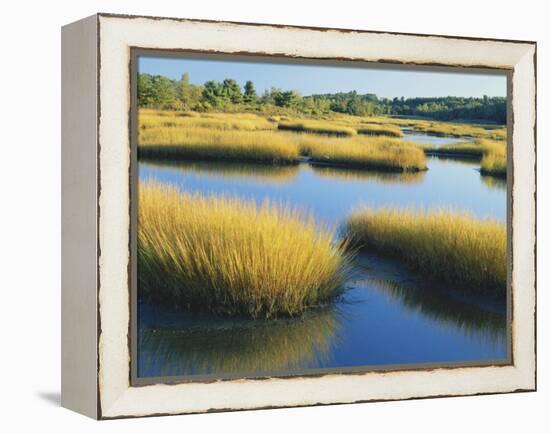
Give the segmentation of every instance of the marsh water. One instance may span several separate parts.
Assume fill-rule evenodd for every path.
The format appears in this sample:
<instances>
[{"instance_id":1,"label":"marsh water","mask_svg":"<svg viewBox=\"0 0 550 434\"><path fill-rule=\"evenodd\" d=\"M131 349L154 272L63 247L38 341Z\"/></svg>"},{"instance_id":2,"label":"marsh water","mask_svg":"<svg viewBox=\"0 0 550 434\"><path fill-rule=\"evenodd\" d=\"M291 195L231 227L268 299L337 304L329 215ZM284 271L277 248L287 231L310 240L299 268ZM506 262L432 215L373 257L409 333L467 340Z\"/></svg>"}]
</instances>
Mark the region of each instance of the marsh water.
<instances>
[{"instance_id":1,"label":"marsh water","mask_svg":"<svg viewBox=\"0 0 550 434\"><path fill-rule=\"evenodd\" d=\"M169 311L156 307L140 305L138 315L138 377L155 377L180 375L255 376L300 372L312 368L322 369L417 364L466 362L479 363L506 359L508 350L505 303L465 296L463 291L410 272L397 262L372 255L362 254L357 258L353 278L348 282L343 296L330 306L312 310L297 318L262 321ZM468 212L476 216L506 220L506 182L480 176L478 161L428 158L428 171L411 174L371 172L311 165L307 163L289 167L210 162L163 163L147 161L139 163L139 179L171 184L186 191L204 194L236 196L261 203L266 200L288 204L313 214L317 221L337 229L352 211L363 205L374 207L400 206L428 209L441 208ZM422 136L436 146L447 142L436 137Z\"/></svg>"}]
</instances>

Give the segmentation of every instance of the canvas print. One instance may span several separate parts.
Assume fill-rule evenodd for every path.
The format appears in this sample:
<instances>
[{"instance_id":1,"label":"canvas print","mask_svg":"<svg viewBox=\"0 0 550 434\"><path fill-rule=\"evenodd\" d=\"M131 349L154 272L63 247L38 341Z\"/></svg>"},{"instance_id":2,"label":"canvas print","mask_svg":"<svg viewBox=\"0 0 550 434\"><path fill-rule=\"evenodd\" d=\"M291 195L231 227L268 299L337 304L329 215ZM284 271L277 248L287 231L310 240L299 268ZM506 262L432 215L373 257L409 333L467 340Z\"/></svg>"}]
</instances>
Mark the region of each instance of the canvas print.
<instances>
[{"instance_id":1,"label":"canvas print","mask_svg":"<svg viewBox=\"0 0 550 434\"><path fill-rule=\"evenodd\" d=\"M167 381L208 378L246 378L425 367L504 364L510 361L508 292L507 169L507 74L497 71L380 66L347 62L317 63L295 60L247 58L216 55L154 54L138 55L135 64L134 123L138 164L136 192L136 375L140 380Z\"/></svg>"}]
</instances>

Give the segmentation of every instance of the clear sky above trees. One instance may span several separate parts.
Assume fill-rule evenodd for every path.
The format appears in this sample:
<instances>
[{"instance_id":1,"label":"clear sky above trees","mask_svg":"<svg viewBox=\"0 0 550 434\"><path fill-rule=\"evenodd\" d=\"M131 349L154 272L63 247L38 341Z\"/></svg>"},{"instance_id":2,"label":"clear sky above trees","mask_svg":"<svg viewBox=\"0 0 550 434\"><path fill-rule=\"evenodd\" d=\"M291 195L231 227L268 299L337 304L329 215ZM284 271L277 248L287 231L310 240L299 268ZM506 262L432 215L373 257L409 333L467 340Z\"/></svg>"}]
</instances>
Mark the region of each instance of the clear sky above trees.
<instances>
[{"instance_id":1,"label":"clear sky above trees","mask_svg":"<svg viewBox=\"0 0 550 434\"><path fill-rule=\"evenodd\" d=\"M372 93L380 97L393 98L402 96L406 98L419 97L458 96L467 97L506 96L506 79L503 73L484 73L442 72L351 67L349 63L343 63L344 67L325 66L282 63L273 63L195 58L157 57L141 56L138 65L139 72L160 75L173 79L179 80L184 72L188 72L191 83L201 85L210 80L222 81L230 76L243 88L247 80L252 80L259 95L272 87L297 90L304 96L312 94L346 92L354 90L360 93Z\"/></svg>"}]
</instances>

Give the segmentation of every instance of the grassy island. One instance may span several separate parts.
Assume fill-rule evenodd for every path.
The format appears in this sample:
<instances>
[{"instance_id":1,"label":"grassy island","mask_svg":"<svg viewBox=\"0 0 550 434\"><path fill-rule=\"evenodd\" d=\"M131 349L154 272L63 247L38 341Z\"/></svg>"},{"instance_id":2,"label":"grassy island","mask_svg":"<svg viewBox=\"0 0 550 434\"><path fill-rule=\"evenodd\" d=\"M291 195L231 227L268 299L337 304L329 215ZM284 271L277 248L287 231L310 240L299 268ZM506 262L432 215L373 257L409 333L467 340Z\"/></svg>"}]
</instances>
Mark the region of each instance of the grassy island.
<instances>
[{"instance_id":1,"label":"grassy island","mask_svg":"<svg viewBox=\"0 0 550 434\"><path fill-rule=\"evenodd\" d=\"M506 178L507 156L506 142L486 139L479 139L468 143L456 143L435 147L424 147L424 151L429 155L470 158L480 160L480 172L484 175Z\"/></svg>"},{"instance_id":2,"label":"grassy island","mask_svg":"<svg viewBox=\"0 0 550 434\"><path fill-rule=\"evenodd\" d=\"M303 156L314 162L341 167L373 170L403 172L414 172L426 169L425 156L417 145L400 140L401 131L397 125L365 124L364 119L340 115L330 120L282 121L280 117L266 117L250 113L205 113L152 110L145 109L140 112L138 135L138 151L140 158L171 160L210 160L285 165L298 163Z\"/></svg>"},{"instance_id":3,"label":"grassy island","mask_svg":"<svg viewBox=\"0 0 550 434\"><path fill-rule=\"evenodd\" d=\"M229 132L197 131L191 132L183 129L169 133L168 138L161 144L139 144L138 149L138 155L143 158L178 160L202 160L239 161L257 163L280 164L293 164L297 163L300 155L297 146L281 137L269 132L247 132L233 131Z\"/></svg>"},{"instance_id":4,"label":"grassy island","mask_svg":"<svg viewBox=\"0 0 550 434\"><path fill-rule=\"evenodd\" d=\"M141 296L152 301L183 308L189 308L233 315L239 314L255 318L265 318L297 314L312 306L322 304L339 294L348 276L350 257L345 245L335 244L332 231L316 226L313 220L298 211L266 202L260 207L254 203L225 197L210 197L181 193L177 189L152 183L143 183L139 190L138 235L138 265Z\"/></svg>"},{"instance_id":5,"label":"grassy island","mask_svg":"<svg viewBox=\"0 0 550 434\"><path fill-rule=\"evenodd\" d=\"M504 224L491 220L479 220L465 213L453 213L446 211L419 212L407 209L384 209L378 210L365 209L355 212L348 220L345 227L345 234L350 241L361 248L404 259L411 267L438 279L452 283L459 283L475 292L504 296L506 287L506 228Z\"/></svg>"},{"instance_id":6,"label":"grassy island","mask_svg":"<svg viewBox=\"0 0 550 434\"><path fill-rule=\"evenodd\" d=\"M401 172L418 172L426 169L426 161L424 152L419 147L397 139L378 137L365 137L339 141L333 140L315 141L304 138L300 141L301 153L310 157L312 162L341 167Z\"/></svg>"},{"instance_id":7,"label":"grassy island","mask_svg":"<svg viewBox=\"0 0 550 434\"><path fill-rule=\"evenodd\" d=\"M278 122L278 128L279 130L305 133L318 134L341 137L350 137L355 135L357 131L352 128L335 124L331 124L330 122L312 121L308 121L306 122L302 121L300 122Z\"/></svg>"},{"instance_id":8,"label":"grassy island","mask_svg":"<svg viewBox=\"0 0 550 434\"><path fill-rule=\"evenodd\" d=\"M380 136L399 137L403 137L403 134L401 130L398 126L394 125L368 124L364 124L357 129L357 133L364 135Z\"/></svg>"},{"instance_id":9,"label":"grassy island","mask_svg":"<svg viewBox=\"0 0 550 434\"><path fill-rule=\"evenodd\" d=\"M497 154L487 154L482 158L480 171L482 175L486 175L493 176L500 178L506 178L507 174L507 163L506 156L501 155Z\"/></svg>"}]
</instances>

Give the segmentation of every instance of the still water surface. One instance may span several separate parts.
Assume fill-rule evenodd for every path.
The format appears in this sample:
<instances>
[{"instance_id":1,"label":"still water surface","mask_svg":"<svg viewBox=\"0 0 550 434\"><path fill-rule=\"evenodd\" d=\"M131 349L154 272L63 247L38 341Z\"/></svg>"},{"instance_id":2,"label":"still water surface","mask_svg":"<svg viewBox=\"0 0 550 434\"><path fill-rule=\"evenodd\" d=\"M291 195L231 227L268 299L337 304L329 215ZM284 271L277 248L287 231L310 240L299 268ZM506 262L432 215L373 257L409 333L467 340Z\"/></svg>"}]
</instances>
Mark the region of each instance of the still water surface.
<instances>
[{"instance_id":1,"label":"still water surface","mask_svg":"<svg viewBox=\"0 0 550 434\"><path fill-rule=\"evenodd\" d=\"M275 373L286 374L312 368L337 368L405 364L492 361L507 358L506 308L504 304L461 296L461 292L409 272L398 263L371 255L361 255L357 261L355 273L341 299L329 307L311 311L299 318L264 321L218 317L202 314L168 312L160 308L140 305L138 317L138 377L151 377L183 375L244 375L258 376ZM235 196L261 202L267 199L302 208L313 214L317 221L338 227L351 211L362 205L374 207L395 206L464 210L476 216L506 220L506 183L481 176L476 162L429 158L428 171L416 174L381 173L312 166L308 164L282 168L240 164L195 162L172 164L156 162L139 162L139 181L153 180L174 185L186 191Z\"/></svg>"}]
</instances>

